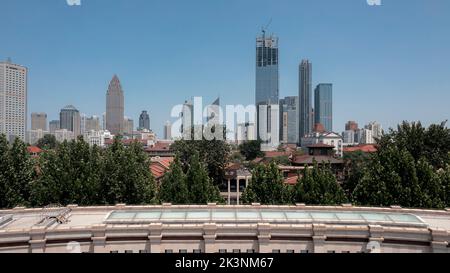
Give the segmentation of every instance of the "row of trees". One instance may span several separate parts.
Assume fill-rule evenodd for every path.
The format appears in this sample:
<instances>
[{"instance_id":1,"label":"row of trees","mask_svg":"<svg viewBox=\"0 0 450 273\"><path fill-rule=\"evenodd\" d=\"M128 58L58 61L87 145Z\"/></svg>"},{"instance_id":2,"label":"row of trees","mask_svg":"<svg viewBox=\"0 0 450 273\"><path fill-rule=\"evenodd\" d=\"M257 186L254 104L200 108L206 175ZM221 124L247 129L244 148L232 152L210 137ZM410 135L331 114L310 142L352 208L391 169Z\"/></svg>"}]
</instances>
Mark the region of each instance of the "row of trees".
<instances>
[{"instance_id":1,"label":"row of trees","mask_svg":"<svg viewBox=\"0 0 450 273\"><path fill-rule=\"evenodd\" d=\"M450 130L445 126L445 122L441 124L434 124L427 128L423 127L420 123L413 123L403 122L396 131L392 130L378 141L378 151L365 160L357 160L350 177L344 185L351 198L356 204L378 206L400 205L407 207L430 208L442 208L450 206Z\"/></svg>"},{"instance_id":2,"label":"row of trees","mask_svg":"<svg viewBox=\"0 0 450 273\"><path fill-rule=\"evenodd\" d=\"M171 202L175 204L204 204L208 202L223 202L217 187L209 176L207 167L201 160L198 152L194 151L189 159L184 163L177 157L158 189L149 167L151 162L139 143L135 142L126 148L117 137L112 145L105 149L101 149L97 146L91 147L81 137L75 141L59 143L52 149L45 150L38 158L33 158L28 154L26 146L20 139L16 139L12 145L8 144L3 134L0 138L0 207L7 208L18 206L43 206L51 204L62 204L96 205L121 203L134 204L151 204L165 202Z\"/></svg>"},{"instance_id":3,"label":"row of trees","mask_svg":"<svg viewBox=\"0 0 450 273\"><path fill-rule=\"evenodd\" d=\"M305 168L299 177L296 186L286 185L282 174L275 163L273 162L268 165L259 165L254 169L253 174L252 181L243 193L242 200L245 203L259 202L265 204L291 204L295 203L318 204L326 205L341 204L347 202L347 198L344 191L338 183L329 165L319 166L316 162L313 168Z\"/></svg>"}]
</instances>

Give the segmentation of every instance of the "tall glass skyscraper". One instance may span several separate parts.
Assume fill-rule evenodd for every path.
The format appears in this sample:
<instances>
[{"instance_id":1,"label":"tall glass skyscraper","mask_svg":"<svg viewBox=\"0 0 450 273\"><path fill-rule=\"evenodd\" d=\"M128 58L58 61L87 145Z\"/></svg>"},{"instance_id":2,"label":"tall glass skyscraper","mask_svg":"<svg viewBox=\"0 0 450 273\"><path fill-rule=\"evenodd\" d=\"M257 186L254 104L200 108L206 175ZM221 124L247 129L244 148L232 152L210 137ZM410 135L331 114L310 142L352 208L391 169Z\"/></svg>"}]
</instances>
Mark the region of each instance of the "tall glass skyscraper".
<instances>
[{"instance_id":1,"label":"tall glass skyscraper","mask_svg":"<svg viewBox=\"0 0 450 273\"><path fill-rule=\"evenodd\" d=\"M74 133L75 136L79 136L81 133L81 118L79 110L77 110L73 105L69 105L60 110L60 129L65 129Z\"/></svg>"},{"instance_id":2,"label":"tall glass skyscraper","mask_svg":"<svg viewBox=\"0 0 450 273\"><path fill-rule=\"evenodd\" d=\"M307 60L302 60L299 69L299 140L306 135L312 132L313 124L312 94L312 63Z\"/></svg>"},{"instance_id":3,"label":"tall glass skyscraper","mask_svg":"<svg viewBox=\"0 0 450 273\"><path fill-rule=\"evenodd\" d=\"M150 118L148 112L144 110L140 115L139 120L139 127L140 131L142 129L150 130Z\"/></svg>"},{"instance_id":4,"label":"tall glass skyscraper","mask_svg":"<svg viewBox=\"0 0 450 273\"><path fill-rule=\"evenodd\" d=\"M108 90L106 96L106 129L114 135L124 134L124 96L121 84L118 77L115 74L109 85Z\"/></svg>"},{"instance_id":5,"label":"tall glass skyscraper","mask_svg":"<svg viewBox=\"0 0 450 273\"><path fill-rule=\"evenodd\" d=\"M271 105L278 104L279 96L279 62L278 41L278 37L271 35L267 37L265 31L263 31L261 36L256 39L256 72L255 105L258 113L259 105ZM259 137L259 129L267 126L260 126L259 121L261 120L257 116L257 121L258 139Z\"/></svg>"},{"instance_id":6,"label":"tall glass skyscraper","mask_svg":"<svg viewBox=\"0 0 450 273\"><path fill-rule=\"evenodd\" d=\"M315 95L314 93L315 101L314 111L315 117L315 124L320 123L322 124L327 132L333 132L333 119L332 96L332 84L319 84L315 89Z\"/></svg>"}]
</instances>

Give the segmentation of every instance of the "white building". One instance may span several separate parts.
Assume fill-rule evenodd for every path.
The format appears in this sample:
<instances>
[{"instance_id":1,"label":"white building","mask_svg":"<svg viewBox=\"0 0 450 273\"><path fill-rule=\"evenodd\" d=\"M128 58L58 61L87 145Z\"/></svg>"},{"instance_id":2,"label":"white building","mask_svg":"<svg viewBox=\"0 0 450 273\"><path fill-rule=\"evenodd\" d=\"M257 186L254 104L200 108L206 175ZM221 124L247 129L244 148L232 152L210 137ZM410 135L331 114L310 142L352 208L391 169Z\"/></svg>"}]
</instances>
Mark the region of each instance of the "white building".
<instances>
[{"instance_id":1,"label":"white building","mask_svg":"<svg viewBox=\"0 0 450 273\"><path fill-rule=\"evenodd\" d=\"M0 62L0 134L5 134L8 140L13 140L16 136L25 141L26 130L27 126L27 68L19 65L13 64L9 60L5 62Z\"/></svg>"},{"instance_id":2,"label":"white building","mask_svg":"<svg viewBox=\"0 0 450 273\"><path fill-rule=\"evenodd\" d=\"M66 129L59 129L61 130L56 130L53 134L58 142L70 141L75 139L75 135L74 132L70 131Z\"/></svg>"},{"instance_id":3,"label":"white building","mask_svg":"<svg viewBox=\"0 0 450 273\"><path fill-rule=\"evenodd\" d=\"M172 126L170 122L171 121L167 121L164 127L164 139L167 140L171 140L172 138Z\"/></svg>"},{"instance_id":4,"label":"white building","mask_svg":"<svg viewBox=\"0 0 450 273\"><path fill-rule=\"evenodd\" d=\"M377 139L381 138L383 134L383 132L382 125L379 123L375 121L374 122L370 122L369 124L365 126L365 129L371 130L372 132L372 136L374 139L373 141L375 142L375 139Z\"/></svg>"},{"instance_id":5,"label":"white building","mask_svg":"<svg viewBox=\"0 0 450 273\"><path fill-rule=\"evenodd\" d=\"M105 130L96 131L94 130L89 130L91 131L86 131L84 135L84 140L91 146L97 145L99 147L105 147L105 140L109 139L113 139L113 136L109 131Z\"/></svg>"},{"instance_id":6,"label":"white building","mask_svg":"<svg viewBox=\"0 0 450 273\"><path fill-rule=\"evenodd\" d=\"M362 129L358 131L359 141L357 141L361 144L374 144L375 142L374 136L373 135L373 131L369 129Z\"/></svg>"},{"instance_id":7,"label":"white building","mask_svg":"<svg viewBox=\"0 0 450 273\"><path fill-rule=\"evenodd\" d=\"M307 149L308 146L318 144L324 144L332 146L336 147L334 149L337 155L341 157L343 156L343 141L344 143L342 136L336 133L332 132L314 132L309 134L301 139L302 147L303 149Z\"/></svg>"},{"instance_id":8,"label":"white building","mask_svg":"<svg viewBox=\"0 0 450 273\"><path fill-rule=\"evenodd\" d=\"M44 136L49 134L49 131L45 131L41 129L36 129L38 130L33 130L27 131L26 140L26 142L30 144L31 145L35 145L38 141L44 137Z\"/></svg>"},{"instance_id":9,"label":"white building","mask_svg":"<svg viewBox=\"0 0 450 273\"><path fill-rule=\"evenodd\" d=\"M347 130L342 133L343 139L343 145L346 146L350 146L355 145L359 142L357 138L356 139L357 135L354 130Z\"/></svg>"},{"instance_id":10,"label":"white building","mask_svg":"<svg viewBox=\"0 0 450 273\"><path fill-rule=\"evenodd\" d=\"M280 113L278 104L272 104L270 105L260 105L258 114L259 114L258 120L259 128L259 136L262 141L261 147L261 151L276 151L280 144Z\"/></svg>"},{"instance_id":11,"label":"white building","mask_svg":"<svg viewBox=\"0 0 450 273\"><path fill-rule=\"evenodd\" d=\"M238 124L236 130L236 143L239 145L243 143L244 142L249 141L256 140L255 128L256 128L255 124L253 123L240 123L242 124Z\"/></svg>"}]
</instances>

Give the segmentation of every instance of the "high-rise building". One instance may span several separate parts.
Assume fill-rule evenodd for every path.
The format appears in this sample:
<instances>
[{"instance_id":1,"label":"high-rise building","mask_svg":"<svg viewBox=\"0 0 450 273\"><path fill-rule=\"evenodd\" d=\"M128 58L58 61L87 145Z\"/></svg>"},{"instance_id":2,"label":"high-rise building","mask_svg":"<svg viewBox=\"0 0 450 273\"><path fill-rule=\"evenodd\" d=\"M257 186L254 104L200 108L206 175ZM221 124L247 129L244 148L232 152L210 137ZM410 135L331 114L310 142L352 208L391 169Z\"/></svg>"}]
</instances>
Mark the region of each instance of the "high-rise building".
<instances>
[{"instance_id":1,"label":"high-rise building","mask_svg":"<svg viewBox=\"0 0 450 273\"><path fill-rule=\"evenodd\" d=\"M358 123L354 121L348 121L345 126L345 130L348 131L358 131L359 129Z\"/></svg>"},{"instance_id":2,"label":"high-rise building","mask_svg":"<svg viewBox=\"0 0 450 273\"><path fill-rule=\"evenodd\" d=\"M282 130L281 139L284 143L295 144L299 143L298 136L299 135L298 128L298 111L297 113L298 105L298 96L290 96L280 100L280 104L281 110L280 112L282 116L281 123L282 124L281 128Z\"/></svg>"},{"instance_id":3,"label":"high-rise building","mask_svg":"<svg viewBox=\"0 0 450 273\"><path fill-rule=\"evenodd\" d=\"M37 130L33 130L27 131L26 142L32 145L34 145L41 139L46 135L50 134L49 133L48 131L45 131L41 129L35 129Z\"/></svg>"},{"instance_id":4,"label":"high-rise building","mask_svg":"<svg viewBox=\"0 0 450 273\"><path fill-rule=\"evenodd\" d=\"M49 122L49 130L52 135L55 131L56 131L60 129L60 121L58 120L53 120Z\"/></svg>"},{"instance_id":5,"label":"high-rise building","mask_svg":"<svg viewBox=\"0 0 450 273\"><path fill-rule=\"evenodd\" d=\"M98 116L92 115L94 116L88 117L86 118L85 123L85 132L90 131L100 131L101 129L100 123L100 119Z\"/></svg>"},{"instance_id":6,"label":"high-rise building","mask_svg":"<svg viewBox=\"0 0 450 273\"><path fill-rule=\"evenodd\" d=\"M109 85L106 96L106 130L110 131L114 135L119 135L124 133L124 95L121 84L117 75L114 75Z\"/></svg>"},{"instance_id":7,"label":"high-rise building","mask_svg":"<svg viewBox=\"0 0 450 273\"><path fill-rule=\"evenodd\" d=\"M150 130L150 117L147 111L142 111L139 118L139 130L143 129Z\"/></svg>"},{"instance_id":8,"label":"high-rise building","mask_svg":"<svg viewBox=\"0 0 450 273\"><path fill-rule=\"evenodd\" d=\"M365 126L365 129L371 130L372 132L372 137L375 139L379 139L382 137L383 133L382 125L379 123L375 121L374 122L370 122L369 124Z\"/></svg>"},{"instance_id":9,"label":"high-rise building","mask_svg":"<svg viewBox=\"0 0 450 273\"><path fill-rule=\"evenodd\" d=\"M256 39L256 74L255 103L256 109L259 109L259 105L269 105L278 104L279 96L279 61L278 38L272 35L267 36L263 29L262 35ZM259 125L259 119L257 116L257 128L261 127L265 127L268 125ZM259 128L258 131L258 139L259 137Z\"/></svg>"},{"instance_id":10,"label":"high-rise building","mask_svg":"<svg viewBox=\"0 0 450 273\"><path fill-rule=\"evenodd\" d=\"M133 133L134 127L134 123L133 119L131 119L127 117L125 117L124 120L124 128L123 133L127 135L132 135Z\"/></svg>"},{"instance_id":11,"label":"high-rise building","mask_svg":"<svg viewBox=\"0 0 450 273\"><path fill-rule=\"evenodd\" d=\"M274 104L270 105L259 105L259 110L258 121L260 125L259 131L260 137L261 142L262 140L261 149L263 151L273 151L277 149L280 144L280 121L279 114L280 116L279 104Z\"/></svg>"},{"instance_id":12,"label":"high-rise building","mask_svg":"<svg viewBox=\"0 0 450 273\"><path fill-rule=\"evenodd\" d=\"M8 140L11 141L16 137L17 137L25 141L25 137L27 128L27 68L16 64L12 64L10 60L4 62L0 62L0 134L5 134Z\"/></svg>"},{"instance_id":13,"label":"high-rise building","mask_svg":"<svg viewBox=\"0 0 450 273\"><path fill-rule=\"evenodd\" d=\"M182 107L181 118L182 123L181 128L181 134L183 139L188 140L193 139L192 130L194 126L194 107L192 103L186 100Z\"/></svg>"},{"instance_id":14,"label":"high-rise building","mask_svg":"<svg viewBox=\"0 0 450 273\"><path fill-rule=\"evenodd\" d=\"M332 84L325 84L323 83L318 85L315 89L314 99L315 103L314 110L314 122L315 124L319 123L322 124L327 132L333 132L333 111L332 102L333 102L332 95Z\"/></svg>"},{"instance_id":15,"label":"high-rise building","mask_svg":"<svg viewBox=\"0 0 450 273\"><path fill-rule=\"evenodd\" d=\"M348 146L355 145L360 140L356 139L357 135L354 130L347 130L342 133L343 139L343 145Z\"/></svg>"},{"instance_id":16,"label":"high-rise building","mask_svg":"<svg viewBox=\"0 0 450 273\"><path fill-rule=\"evenodd\" d=\"M81 135L81 118L80 113L73 105L69 105L61 109L60 116L60 128L61 130L65 129L69 131L73 132L75 137Z\"/></svg>"},{"instance_id":17,"label":"high-rise building","mask_svg":"<svg viewBox=\"0 0 450 273\"><path fill-rule=\"evenodd\" d=\"M312 63L307 60L302 60L299 69L299 124L299 139L312 132L313 124L312 96Z\"/></svg>"},{"instance_id":18,"label":"high-rise building","mask_svg":"<svg viewBox=\"0 0 450 273\"><path fill-rule=\"evenodd\" d=\"M41 130L46 131L47 129L47 114L45 113L32 113L31 116L31 130Z\"/></svg>"},{"instance_id":19,"label":"high-rise building","mask_svg":"<svg viewBox=\"0 0 450 273\"><path fill-rule=\"evenodd\" d=\"M167 121L164 127L164 139L167 140L171 140L172 138L172 126L170 122L171 121Z\"/></svg>"}]
</instances>

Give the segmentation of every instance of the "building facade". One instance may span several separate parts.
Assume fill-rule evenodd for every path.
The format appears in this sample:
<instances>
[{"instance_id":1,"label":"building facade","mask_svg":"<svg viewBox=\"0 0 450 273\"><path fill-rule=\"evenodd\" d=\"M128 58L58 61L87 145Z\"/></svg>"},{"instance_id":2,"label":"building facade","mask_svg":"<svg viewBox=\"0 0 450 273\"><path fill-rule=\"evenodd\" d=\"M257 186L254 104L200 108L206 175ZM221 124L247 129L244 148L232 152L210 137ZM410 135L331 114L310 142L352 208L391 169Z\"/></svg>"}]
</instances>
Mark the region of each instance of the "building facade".
<instances>
[{"instance_id":1,"label":"building facade","mask_svg":"<svg viewBox=\"0 0 450 273\"><path fill-rule=\"evenodd\" d=\"M344 156L343 155L343 138L339 134L332 132L313 132L309 134L302 138L301 143L302 141L302 147L305 151L310 146L318 144L322 144L332 146L334 147L335 154L340 157Z\"/></svg>"},{"instance_id":2,"label":"building facade","mask_svg":"<svg viewBox=\"0 0 450 273\"><path fill-rule=\"evenodd\" d=\"M172 138L172 126L170 122L171 121L167 121L165 125L164 126L164 139L167 140L171 140Z\"/></svg>"},{"instance_id":3,"label":"building facade","mask_svg":"<svg viewBox=\"0 0 450 273\"><path fill-rule=\"evenodd\" d=\"M125 117L124 120L124 129L123 133L126 135L132 135L134 130L134 123L133 119L131 119L127 117Z\"/></svg>"},{"instance_id":4,"label":"building facade","mask_svg":"<svg viewBox=\"0 0 450 273\"><path fill-rule=\"evenodd\" d=\"M72 105L69 105L60 110L60 130L66 129L67 130L73 132L75 137L81 135L81 116L79 111Z\"/></svg>"},{"instance_id":5,"label":"building facade","mask_svg":"<svg viewBox=\"0 0 450 273\"><path fill-rule=\"evenodd\" d=\"M40 130L47 131L47 114L45 113L32 113L31 116L31 130Z\"/></svg>"},{"instance_id":6,"label":"building facade","mask_svg":"<svg viewBox=\"0 0 450 273\"><path fill-rule=\"evenodd\" d=\"M348 131L350 130L355 131L359 130L359 126L357 122L353 121L348 121L345 126L345 130Z\"/></svg>"},{"instance_id":7,"label":"building facade","mask_svg":"<svg viewBox=\"0 0 450 273\"><path fill-rule=\"evenodd\" d=\"M258 118L259 126L258 130L259 138L262 141L261 148L262 151L272 151L277 150L280 144L280 115L279 104L274 104L268 105L262 104L259 105Z\"/></svg>"},{"instance_id":8,"label":"building facade","mask_svg":"<svg viewBox=\"0 0 450 273\"><path fill-rule=\"evenodd\" d=\"M52 132L52 135L55 131L60 129L60 121L58 120L53 120L49 122L49 130L51 134Z\"/></svg>"},{"instance_id":9,"label":"building facade","mask_svg":"<svg viewBox=\"0 0 450 273\"><path fill-rule=\"evenodd\" d=\"M18 208L11 210L0 211L0 253L70 253L74 251L90 253L344 253L450 253L450 212L445 210L432 210L404 209L399 207L383 208L354 207L349 205L318 207L300 204L292 206L262 206L256 203L248 206L221 206L214 204L199 206L174 206L170 204L159 206L143 206L133 207L123 204L101 207L79 207L75 205L64 207L37 209Z\"/></svg>"},{"instance_id":10,"label":"building facade","mask_svg":"<svg viewBox=\"0 0 450 273\"><path fill-rule=\"evenodd\" d=\"M332 104L333 106L332 84L322 84L317 85L315 89L314 102L315 100L314 115L314 124L318 124L318 123L322 124L327 132L333 132L333 109Z\"/></svg>"},{"instance_id":11,"label":"building facade","mask_svg":"<svg viewBox=\"0 0 450 273\"><path fill-rule=\"evenodd\" d=\"M56 130L53 134L55 137L57 142L61 142L74 140L76 137L74 133L75 132L70 131L66 129L58 129L60 130Z\"/></svg>"},{"instance_id":12,"label":"building facade","mask_svg":"<svg viewBox=\"0 0 450 273\"><path fill-rule=\"evenodd\" d=\"M282 127L283 131L281 139L282 139L284 143L295 144L300 143L298 138L299 134L298 127L299 123L298 122L298 106L299 104L297 96L287 96L282 101L282 105L280 102L280 107L282 107Z\"/></svg>"},{"instance_id":13,"label":"building facade","mask_svg":"<svg viewBox=\"0 0 450 273\"><path fill-rule=\"evenodd\" d=\"M263 31L262 35L256 39L256 74L255 97L255 106L258 111L260 105L271 105L279 103L279 60L278 37L271 35L267 37L265 31ZM257 137L260 138L259 127L267 127L267 124L259 124L260 119L259 116L260 112L257 112Z\"/></svg>"},{"instance_id":14,"label":"building facade","mask_svg":"<svg viewBox=\"0 0 450 273\"><path fill-rule=\"evenodd\" d=\"M106 130L110 131L114 135L118 135L123 134L125 129L124 124L124 95L122 87L119 78L115 75L114 75L109 85L106 96Z\"/></svg>"},{"instance_id":15,"label":"building facade","mask_svg":"<svg viewBox=\"0 0 450 273\"><path fill-rule=\"evenodd\" d=\"M302 60L299 69L299 112L299 135L300 139L306 135L312 132L313 126L313 120L312 97L312 63L308 60Z\"/></svg>"},{"instance_id":16,"label":"building facade","mask_svg":"<svg viewBox=\"0 0 450 273\"><path fill-rule=\"evenodd\" d=\"M144 110L140 115L139 120L139 129L145 129L150 130L150 117L147 111Z\"/></svg>"},{"instance_id":17,"label":"building facade","mask_svg":"<svg viewBox=\"0 0 450 273\"><path fill-rule=\"evenodd\" d=\"M30 145L34 145L41 139L46 135L50 134L49 131L45 131L41 129L37 129L35 130L31 130L27 131L26 142L30 144Z\"/></svg>"},{"instance_id":18,"label":"building facade","mask_svg":"<svg viewBox=\"0 0 450 273\"><path fill-rule=\"evenodd\" d=\"M4 62L0 62L0 134L5 134L8 140L12 141L16 136L25 142L27 127L27 77L28 73L26 67L14 64L9 60Z\"/></svg>"}]
</instances>

